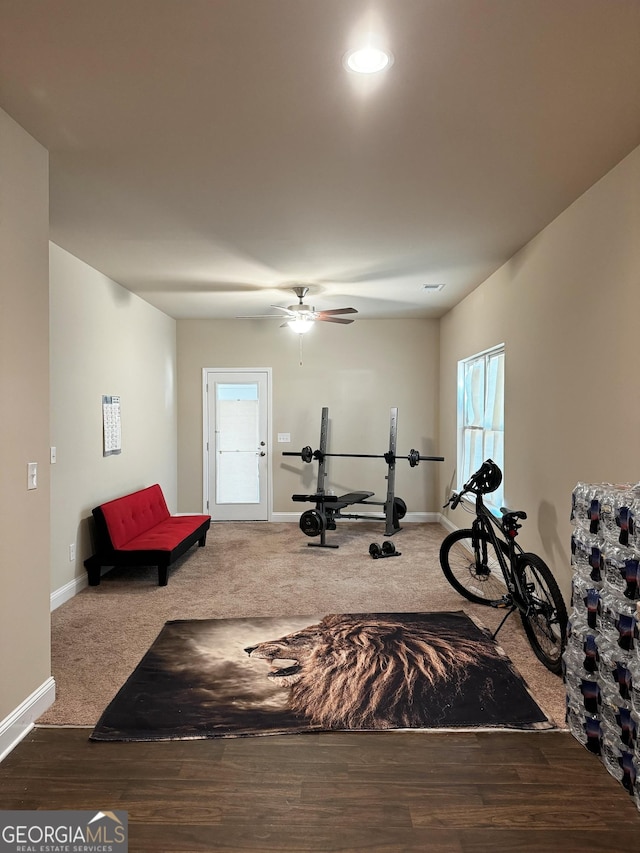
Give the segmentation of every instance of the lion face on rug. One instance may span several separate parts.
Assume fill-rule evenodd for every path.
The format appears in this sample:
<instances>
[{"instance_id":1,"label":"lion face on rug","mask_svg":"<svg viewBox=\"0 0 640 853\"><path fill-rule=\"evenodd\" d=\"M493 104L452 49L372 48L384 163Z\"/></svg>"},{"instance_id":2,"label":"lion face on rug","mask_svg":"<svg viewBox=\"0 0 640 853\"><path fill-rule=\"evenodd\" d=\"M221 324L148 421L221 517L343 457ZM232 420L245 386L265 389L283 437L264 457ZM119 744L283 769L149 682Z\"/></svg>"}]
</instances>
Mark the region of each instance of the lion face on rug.
<instances>
[{"instance_id":1,"label":"lion face on rug","mask_svg":"<svg viewBox=\"0 0 640 853\"><path fill-rule=\"evenodd\" d=\"M246 648L246 652L253 658L263 659L270 664L269 678L290 690L290 709L306 717L317 726L334 729L419 727L433 724L441 712L443 703L455 701L455 695L474 670L480 671L479 690L491 691L488 665L499 655L492 643L467 639L454 633L439 630L437 634L418 620L394 619L392 615L344 614L327 616L318 623L291 634Z\"/></svg>"}]
</instances>

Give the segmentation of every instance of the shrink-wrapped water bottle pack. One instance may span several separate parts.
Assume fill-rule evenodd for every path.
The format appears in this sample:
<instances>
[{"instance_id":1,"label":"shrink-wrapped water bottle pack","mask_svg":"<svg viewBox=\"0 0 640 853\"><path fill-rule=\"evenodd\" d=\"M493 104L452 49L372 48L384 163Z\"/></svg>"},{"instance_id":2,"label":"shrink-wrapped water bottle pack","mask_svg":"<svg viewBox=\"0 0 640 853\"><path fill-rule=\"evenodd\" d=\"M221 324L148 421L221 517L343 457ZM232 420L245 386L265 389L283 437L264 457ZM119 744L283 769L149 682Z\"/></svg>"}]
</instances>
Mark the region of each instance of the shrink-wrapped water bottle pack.
<instances>
[{"instance_id":1,"label":"shrink-wrapped water bottle pack","mask_svg":"<svg viewBox=\"0 0 640 853\"><path fill-rule=\"evenodd\" d=\"M571 545L573 574L571 607L563 669L567 700L567 723L573 735L588 749L598 755L609 772L618 779L640 807L640 486L577 483L572 495L571 519L573 527Z\"/></svg>"}]
</instances>

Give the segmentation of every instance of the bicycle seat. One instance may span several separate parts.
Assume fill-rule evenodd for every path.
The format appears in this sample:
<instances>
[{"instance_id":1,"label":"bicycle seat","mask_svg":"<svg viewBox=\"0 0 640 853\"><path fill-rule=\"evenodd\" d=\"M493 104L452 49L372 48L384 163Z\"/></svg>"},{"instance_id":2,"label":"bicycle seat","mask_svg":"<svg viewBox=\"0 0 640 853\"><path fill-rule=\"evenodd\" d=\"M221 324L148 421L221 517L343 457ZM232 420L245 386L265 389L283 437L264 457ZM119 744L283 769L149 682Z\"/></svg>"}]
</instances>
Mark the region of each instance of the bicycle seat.
<instances>
[{"instance_id":1,"label":"bicycle seat","mask_svg":"<svg viewBox=\"0 0 640 853\"><path fill-rule=\"evenodd\" d=\"M512 511L505 507L501 507L500 511L503 517L503 520L508 519L517 519L526 520L527 516L526 512L522 511Z\"/></svg>"}]
</instances>

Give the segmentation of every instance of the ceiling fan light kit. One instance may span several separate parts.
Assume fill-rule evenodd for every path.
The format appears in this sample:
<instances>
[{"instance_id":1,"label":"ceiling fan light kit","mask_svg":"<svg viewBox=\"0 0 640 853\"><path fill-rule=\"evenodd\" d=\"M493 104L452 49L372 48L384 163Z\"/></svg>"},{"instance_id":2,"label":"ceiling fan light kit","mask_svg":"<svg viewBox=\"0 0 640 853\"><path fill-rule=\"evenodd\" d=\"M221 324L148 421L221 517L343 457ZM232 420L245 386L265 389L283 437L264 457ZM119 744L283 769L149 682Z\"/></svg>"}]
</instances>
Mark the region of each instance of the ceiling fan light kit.
<instances>
[{"instance_id":1,"label":"ceiling fan light kit","mask_svg":"<svg viewBox=\"0 0 640 853\"><path fill-rule=\"evenodd\" d=\"M313 328L314 322L313 318L301 316L294 319L288 320L285 324L293 331L298 334L305 334Z\"/></svg>"}]
</instances>

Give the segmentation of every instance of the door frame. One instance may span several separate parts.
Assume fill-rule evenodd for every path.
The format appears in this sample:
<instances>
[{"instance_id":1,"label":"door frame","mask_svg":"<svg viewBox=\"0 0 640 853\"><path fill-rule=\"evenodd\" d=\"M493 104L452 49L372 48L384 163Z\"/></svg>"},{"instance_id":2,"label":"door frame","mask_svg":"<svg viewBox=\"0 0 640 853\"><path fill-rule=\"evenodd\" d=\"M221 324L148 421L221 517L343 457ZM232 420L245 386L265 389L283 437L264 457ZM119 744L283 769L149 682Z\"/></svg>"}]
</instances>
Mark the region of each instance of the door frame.
<instances>
[{"instance_id":1,"label":"door frame","mask_svg":"<svg viewBox=\"0 0 640 853\"><path fill-rule=\"evenodd\" d=\"M211 453L208 440L210 432L208 394L207 389L209 374L223 373L237 374L239 379L245 374L256 373L266 373L267 393L267 423L266 427L267 441L267 476L268 480L266 500L267 504L267 522L272 521L273 491L272 437L272 367L242 368L204 367L202 371L202 414L203 418L202 433L202 505L204 514L210 514L208 503L210 498L209 491L209 474L211 462Z\"/></svg>"}]
</instances>

